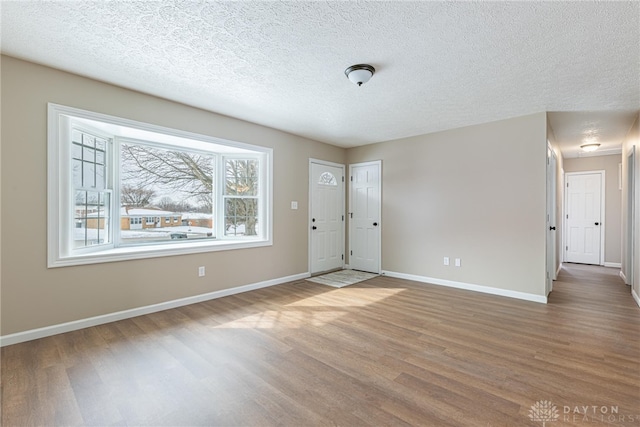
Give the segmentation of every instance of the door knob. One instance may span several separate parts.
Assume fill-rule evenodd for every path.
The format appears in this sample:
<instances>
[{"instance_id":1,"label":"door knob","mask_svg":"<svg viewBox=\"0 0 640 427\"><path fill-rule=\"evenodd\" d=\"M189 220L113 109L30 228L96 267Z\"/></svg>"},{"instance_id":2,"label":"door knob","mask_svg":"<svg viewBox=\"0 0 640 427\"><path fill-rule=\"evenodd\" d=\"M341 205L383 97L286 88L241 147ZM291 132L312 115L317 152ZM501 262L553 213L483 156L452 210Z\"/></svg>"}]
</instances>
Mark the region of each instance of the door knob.
<instances>
[{"instance_id":1,"label":"door knob","mask_svg":"<svg viewBox=\"0 0 640 427\"><path fill-rule=\"evenodd\" d=\"M316 226L312 226L312 230L316 230L318 228Z\"/></svg>"},{"instance_id":2,"label":"door knob","mask_svg":"<svg viewBox=\"0 0 640 427\"><path fill-rule=\"evenodd\" d=\"M596 227L597 226L601 224L599 222L595 222Z\"/></svg>"},{"instance_id":3,"label":"door knob","mask_svg":"<svg viewBox=\"0 0 640 427\"><path fill-rule=\"evenodd\" d=\"M556 227L554 226L550 226L549 229L550 230L554 231L555 229L556 231Z\"/></svg>"},{"instance_id":4,"label":"door knob","mask_svg":"<svg viewBox=\"0 0 640 427\"><path fill-rule=\"evenodd\" d=\"M374 221L373 226L378 226L378 224L379 223L375 222Z\"/></svg>"}]
</instances>

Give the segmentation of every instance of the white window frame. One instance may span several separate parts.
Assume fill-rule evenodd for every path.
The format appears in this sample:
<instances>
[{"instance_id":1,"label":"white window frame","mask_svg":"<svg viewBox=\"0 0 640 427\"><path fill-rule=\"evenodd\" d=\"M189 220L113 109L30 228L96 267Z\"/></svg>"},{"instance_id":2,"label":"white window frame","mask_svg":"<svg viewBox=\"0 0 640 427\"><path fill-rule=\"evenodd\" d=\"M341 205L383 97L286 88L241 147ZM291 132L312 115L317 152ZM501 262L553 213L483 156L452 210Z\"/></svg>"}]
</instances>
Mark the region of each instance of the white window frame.
<instances>
[{"instance_id":1,"label":"white window frame","mask_svg":"<svg viewBox=\"0 0 640 427\"><path fill-rule=\"evenodd\" d=\"M49 268L188 254L268 246L272 246L273 208L273 149L164 127L60 105L48 103L48 127L47 236L47 260ZM119 246L118 238L120 227L119 183L115 183L114 170L119 165L119 154L115 148L110 150L109 167L107 171L111 192L111 243L77 250L71 250L73 226L74 205L70 167L70 146L66 133L70 129L69 122L74 119L86 119L104 124L160 134L164 137L186 138L197 142L211 144L211 154L215 155L219 166L225 157L256 158L260 159L260 196L259 219L261 226L261 235L232 238L218 232L225 212L218 210L214 219L217 238L188 242L169 242L165 244ZM220 203L223 198L220 186L224 182L220 178L224 171L215 174L216 203ZM105 133L98 130L99 136L104 137ZM92 133L97 131L86 129Z\"/></svg>"}]
</instances>

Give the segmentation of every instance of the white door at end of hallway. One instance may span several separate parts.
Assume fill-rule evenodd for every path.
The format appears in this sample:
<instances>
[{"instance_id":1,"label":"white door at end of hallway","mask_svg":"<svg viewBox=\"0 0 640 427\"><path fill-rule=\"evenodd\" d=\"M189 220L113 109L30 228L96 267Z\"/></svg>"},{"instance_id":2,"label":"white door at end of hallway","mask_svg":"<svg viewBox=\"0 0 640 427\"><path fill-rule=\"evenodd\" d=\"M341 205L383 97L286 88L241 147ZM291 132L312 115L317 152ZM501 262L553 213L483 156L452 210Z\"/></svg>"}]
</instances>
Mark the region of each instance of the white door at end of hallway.
<instances>
[{"instance_id":1,"label":"white door at end of hallway","mask_svg":"<svg viewBox=\"0 0 640 427\"><path fill-rule=\"evenodd\" d=\"M344 233L343 229L344 219L344 167L318 163L310 163L310 170L311 212L310 225L310 270L311 274L343 268L344 264Z\"/></svg>"},{"instance_id":2,"label":"white door at end of hallway","mask_svg":"<svg viewBox=\"0 0 640 427\"><path fill-rule=\"evenodd\" d=\"M350 165L349 220L349 239L350 243L349 264L351 269L376 273L380 273L381 235L381 162L377 161Z\"/></svg>"},{"instance_id":3,"label":"white door at end of hallway","mask_svg":"<svg viewBox=\"0 0 640 427\"><path fill-rule=\"evenodd\" d=\"M603 186L603 172L594 172L590 173L566 173L566 208L565 261L567 262L602 265L601 253L603 218L602 206Z\"/></svg>"}]
</instances>

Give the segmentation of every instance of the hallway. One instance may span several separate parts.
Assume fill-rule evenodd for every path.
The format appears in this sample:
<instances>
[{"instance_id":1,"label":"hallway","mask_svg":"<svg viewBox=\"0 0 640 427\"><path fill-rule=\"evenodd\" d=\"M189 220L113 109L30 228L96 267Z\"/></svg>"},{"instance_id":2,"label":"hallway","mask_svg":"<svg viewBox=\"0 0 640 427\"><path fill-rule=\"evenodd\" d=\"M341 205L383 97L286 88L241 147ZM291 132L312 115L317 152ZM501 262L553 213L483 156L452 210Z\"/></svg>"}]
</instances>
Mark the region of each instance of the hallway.
<instances>
[{"instance_id":1,"label":"hallway","mask_svg":"<svg viewBox=\"0 0 640 427\"><path fill-rule=\"evenodd\" d=\"M640 309L635 303L631 294L631 287L625 284L619 274L621 269L615 268L610 268L592 265L564 263L557 279L553 284L553 290L549 296L549 304L566 304L571 308L586 311L594 310L607 313L613 316L621 315L626 318L628 311L634 312Z\"/></svg>"}]
</instances>

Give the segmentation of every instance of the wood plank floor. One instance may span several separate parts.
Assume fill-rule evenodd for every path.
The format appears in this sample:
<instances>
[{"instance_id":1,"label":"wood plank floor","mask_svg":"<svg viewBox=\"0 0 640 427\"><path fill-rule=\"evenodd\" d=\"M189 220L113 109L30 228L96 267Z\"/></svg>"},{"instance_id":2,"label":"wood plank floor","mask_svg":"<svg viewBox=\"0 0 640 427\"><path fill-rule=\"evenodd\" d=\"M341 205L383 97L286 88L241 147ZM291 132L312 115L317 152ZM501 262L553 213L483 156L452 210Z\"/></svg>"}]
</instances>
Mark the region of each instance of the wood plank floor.
<instances>
[{"instance_id":1,"label":"wood plank floor","mask_svg":"<svg viewBox=\"0 0 640 427\"><path fill-rule=\"evenodd\" d=\"M546 426L615 425L640 425L640 311L614 269L566 264L547 305L381 277L341 289L300 281L2 348L2 426L63 425L137 425L304 426L327 425L360 426L543 426L542 420L530 419L531 408L539 401L552 401L558 412L558 419Z\"/></svg>"}]
</instances>

